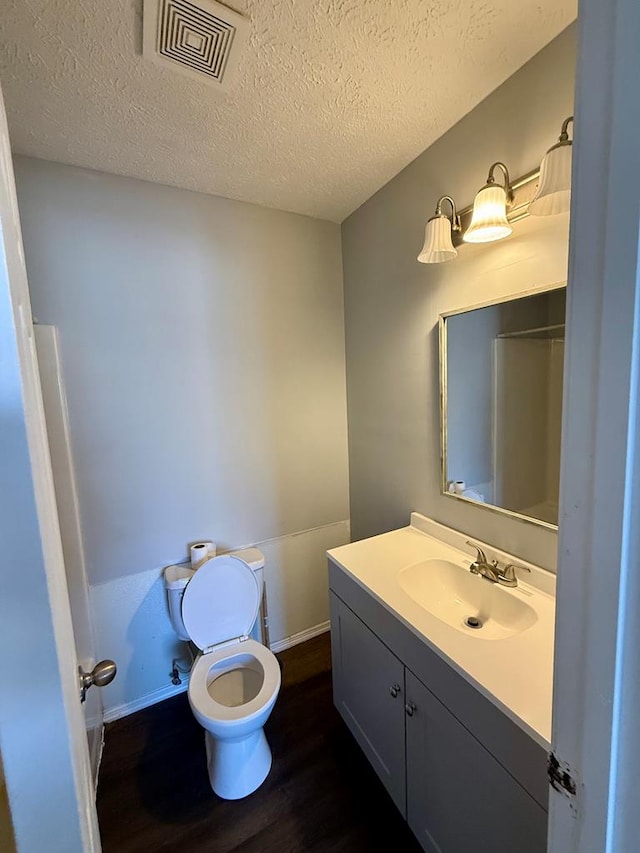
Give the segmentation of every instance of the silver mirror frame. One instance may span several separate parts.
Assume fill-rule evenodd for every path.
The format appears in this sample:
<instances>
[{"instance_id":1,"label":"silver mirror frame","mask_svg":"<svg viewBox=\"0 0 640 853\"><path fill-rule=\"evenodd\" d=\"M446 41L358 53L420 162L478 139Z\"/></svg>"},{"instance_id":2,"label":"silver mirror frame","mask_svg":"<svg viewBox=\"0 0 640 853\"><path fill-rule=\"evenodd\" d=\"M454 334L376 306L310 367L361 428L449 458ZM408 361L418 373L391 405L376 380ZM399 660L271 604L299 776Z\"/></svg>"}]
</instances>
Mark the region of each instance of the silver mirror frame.
<instances>
[{"instance_id":1,"label":"silver mirror frame","mask_svg":"<svg viewBox=\"0 0 640 853\"><path fill-rule=\"evenodd\" d=\"M553 531L558 532L558 525L491 504L479 502L448 491L447 464L447 320L451 317L479 309L559 290L567 287L567 280L542 286L538 286L467 306L440 313L438 322L439 332L440 420L440 445L441 495L483 509Z\"/></svg>"}]
</instances>

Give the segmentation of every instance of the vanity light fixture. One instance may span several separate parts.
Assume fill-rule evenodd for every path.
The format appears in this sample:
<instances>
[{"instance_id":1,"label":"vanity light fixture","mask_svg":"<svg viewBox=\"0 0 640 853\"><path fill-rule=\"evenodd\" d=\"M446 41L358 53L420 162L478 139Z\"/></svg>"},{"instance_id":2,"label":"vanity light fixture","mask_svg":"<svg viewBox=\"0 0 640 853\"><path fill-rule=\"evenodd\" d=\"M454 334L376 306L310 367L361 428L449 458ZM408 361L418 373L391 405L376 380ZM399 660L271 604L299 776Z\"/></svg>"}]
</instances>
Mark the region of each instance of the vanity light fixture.
<instances>
[{"instance_id":1,"label":"vanity light fixture","mask_svg":"<svg viewBox=\"0 0 640 853\"><path fill-rule=\"evenodd\" d=\"M529 214L537 216L545 216L568 212L570 208L572 149L572 141L569 137L568 130L568 125L574 121L572 115L563 122L559 141L546 152L540 167L540 175L538 187L536 194L529 206Z\"/></svg>"},{"instance_id":2,"label":"vanity light fixture","mask_svg":"<svg viewBox=\"0 0 640 853\"><path fill-rule=\"evenodd\" d=\"M440 263L455 259L460 242L481 244L503 239L511 234L514 223L530 215L545 216L570 211L572 141L569 137L569 126L574 120L570 115L562 124L559 141L546 152L540 167L512 181L507 166L499 160L490 166L486 184L477 193L473 205L458 212L451 196L443 196L438 200L435 215L427 222L423 247L417 261L424 263ZM442 205L446 200L452 207L451 217L442 213ZM497 183L494 172L497 168L502 171L504 183Z\"/></svg>"},{"instance_id":3,"label":"vanity light fixture","mask_svg":"<svg viewBox=\"0 0 640 853\"><path fill-rule=\"evenodd\" d=\"M471 243L486 243L502 239L512 234L512 228L507 219L507 206L513 202L513 193L510 181L509 171L504 163L498 161L490 166L486 185L478 191L474 202L471 222L463 237L463 241ZM496 183L494 175L495 168L500 168L504 176L504 185Z\"/></svg>"},{"instance_id":4,"label":"vanity light fixture","mask_svg":"<svg viewBox=\"0 0 640 853\"><path fill-rule=\"evenodd\" d=\"M452 242L452 233L461 231L460 219L457 213L454 200L449 196L444 195L439 199L436 206L435 215L428 220L425 231L425 238L423 247L417 259L420 263L441 263L454 259L458 253ZM452 212L450 217L443 213L442 205L445 201L450 203Z\"/></svg>"}]
</instances>

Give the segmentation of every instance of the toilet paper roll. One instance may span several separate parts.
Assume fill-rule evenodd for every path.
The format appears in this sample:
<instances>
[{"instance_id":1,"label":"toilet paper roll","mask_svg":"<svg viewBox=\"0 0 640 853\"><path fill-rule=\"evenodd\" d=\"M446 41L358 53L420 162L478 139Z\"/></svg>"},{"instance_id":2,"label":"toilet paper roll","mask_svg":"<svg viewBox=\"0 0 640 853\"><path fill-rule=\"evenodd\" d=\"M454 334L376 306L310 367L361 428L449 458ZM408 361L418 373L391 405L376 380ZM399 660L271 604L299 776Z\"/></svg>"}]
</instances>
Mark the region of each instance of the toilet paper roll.
<instances>
[{"instance_id":1,"label":"toilet paper roll","mask_svg":"<svg viewBox=\"0 0 640 853\"><path fill-rule=\"evenodd\" d=\"M208 541L191 544L190 549L191 569L196 570L208 560L216 556L216 547L215 543Z\"/></svg>"},{"instance_id":2,"label":"toilet paper roll","mask_svg":"<svg viewBox=\"0 0 640 853\"><path fill-rule=\"evenodd\" d=\"M467 487L465 481L458 480L454 482L454 492L459 495L463 494Z\"/></svg>"}]
</instances>

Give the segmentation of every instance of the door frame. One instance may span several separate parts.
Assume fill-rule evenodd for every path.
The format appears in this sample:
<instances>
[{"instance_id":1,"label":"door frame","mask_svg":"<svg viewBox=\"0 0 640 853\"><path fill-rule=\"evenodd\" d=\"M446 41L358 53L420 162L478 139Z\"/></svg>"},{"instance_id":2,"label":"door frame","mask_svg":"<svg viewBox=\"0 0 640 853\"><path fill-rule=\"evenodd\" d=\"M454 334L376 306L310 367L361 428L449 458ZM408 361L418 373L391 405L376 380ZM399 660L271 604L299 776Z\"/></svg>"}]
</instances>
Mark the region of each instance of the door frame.
<instances>
[{"instance_id":1,"label":"door frame","mask_svg":"<svg viewBox=\"0 0 640 853\"><path fill-rule=\"evenodd\" d=\"M5 496L0 519L5 590L0 608L0 645L11 658L11 677L5 679L0 706L0 744L16 843L21 853L37 853L46 847L49 851L100 853L100 843L86 734L80 702L76 654L33 331L33 327L6 115L0 90L0 361L0 426L3 438L0 444L0 484Z\"/></svg>"},{"instance_id":2,"label":"door frame","mask_svg":"<svg viewBox=\"0 0 640 853\"><path fill-rule=\"evenodd\" d=\"M57 327L35 323L33 328L51 460L69 601L78 663L89 673L96 663L95 646L84 545L82 536L81 519L71 441L69 418ZM89 691L82 706L95 791L102 749L104 714L101 689Z\"/></svg>"},{"instance_id":3,"label":"door frame","mask_svg":"<svg viewBox=\"0 0 640 853\"><path fill-rule=\"evenodd\" d=\"M562 450L552 752L558 763L550 796L549 852L556 853L624 853L636 849L640 826L640 810L631 806L636 798L640 739L636 723L640 684L633 652L640 647L640 620L636 601L640 600L640 440L640 288L638 278L640 218L640 158L638 144L640 73L637 45L640 34L640 4L635 0L581 0L579 7L579 41L576 100Z\"/></svg>"}]
</instances>

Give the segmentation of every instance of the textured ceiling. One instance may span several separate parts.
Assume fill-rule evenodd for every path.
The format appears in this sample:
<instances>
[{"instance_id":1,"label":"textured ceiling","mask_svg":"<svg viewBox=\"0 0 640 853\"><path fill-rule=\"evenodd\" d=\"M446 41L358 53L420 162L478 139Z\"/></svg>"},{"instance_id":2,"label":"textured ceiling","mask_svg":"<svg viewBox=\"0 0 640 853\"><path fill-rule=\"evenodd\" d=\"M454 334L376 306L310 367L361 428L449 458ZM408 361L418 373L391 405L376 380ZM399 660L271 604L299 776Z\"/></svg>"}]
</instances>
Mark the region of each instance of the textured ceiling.
<instances>
[{"instance_id":1,"label":"textured ceiling","mask_svg":"<svg viewBox=\"0 0 640 853\"><path fill-rule=\"evenodd\" d=\"M141 57L141 0L2 0L0 72L14 149L20 153L206 192L337 221L341 221L560 32L576 15L576 0L235 0L228 4L252 20L234 88L226 93L154 65Z\"/></svg>"}]
</instances>

